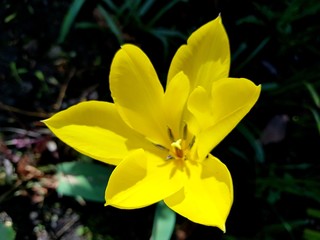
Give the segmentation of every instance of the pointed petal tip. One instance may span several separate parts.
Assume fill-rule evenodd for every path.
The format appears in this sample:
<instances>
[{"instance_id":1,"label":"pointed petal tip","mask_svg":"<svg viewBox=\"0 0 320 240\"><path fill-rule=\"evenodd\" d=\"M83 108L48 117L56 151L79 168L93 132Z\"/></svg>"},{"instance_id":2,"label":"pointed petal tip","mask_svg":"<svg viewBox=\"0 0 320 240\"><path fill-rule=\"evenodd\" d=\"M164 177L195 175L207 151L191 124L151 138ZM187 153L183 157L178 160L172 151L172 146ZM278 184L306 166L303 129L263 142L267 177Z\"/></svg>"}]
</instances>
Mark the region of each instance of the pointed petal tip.
<instances>
[{"instance_id":1,"label":"pointed petal tip","mask_svg":"<svg viewBox=\"0 0 320 240\"><path fill-rule=\"evenodd\" d=\"M48 125L49 120L50 122L51 117L49 117L49 118L41 120L40 121L40 122L46 124L44 125Z\"/></svg>"},{"instance_id":2,"label":"pointed petal tip","mask_svg":"<svg viewBox=\"0 0 320 240\"><path fill-rule=\"evenodd\" d=\"M215 21L219 21L217 22L222 23L222 16L220 15L222 15L220 11L218 15L213 21L217 20Z\"/></svg>"},{"instance_id":3,"label":"pointed petal tip","mask_svg":"<svg viewBox=\"0 0 320 240\"><path fill-rule=\"evenodd\" d=\"M253 105L257 102L260 96L262 88L262 85L261 84L257 85L255 85L255 83L251 82L254 84L255 89L255 90L252 95L252 101L254 102Z\"/></svg>"},{"instance_id":4,"label":"pointed petal tip","mask_svg":"<svg viewBox=\"0 0 320 240\"><path fill-rule=\"evenodd\" d=\"M106 102L92 101L87 101L75 105L54 115L51 117L42 121L52 132L57 137L71 147L81 153L90 157L112 165L117 165L129 151L138 147L144 147L148 148L149 142L126 125L118 114L114 104ZM107 117L108 121L104 121Z\"/></svg>"},{"instance_id":5,"label":"pointed petal tip","mask_svg":"<svg viewBox=\"0 0 320 240\"><path fill-rule=\"evenodd\" d=\"M226 233L226 228L224 223L223 225L217 226L223 233Z\"/></svg>"},{"instance_id":6,"label":"pointed petal tip","mask_svg":"<svg viewBox=\"0 0 320 240\"><path fill-rule=\"evenodd\" d=\"M216 81L229 75L230 61L230 50L228 37L225 29L222 23L221 17L219 14L217 17L201 26L193 32L187 40L187 44L181 46L173 57L169 70L167 81L171 81L176 74L182 71L187 75L190 80L191 91L196 87L200 85L206 88L209 88L213 81Z\"/></svg>"},{"instance_id":7,"label":"pointed petal tip","mask_svg":"<svg viewBox=\"0 0 320 240\"><path fill-rule=\"evenodd\" d=\"M120 48L125 50L126 49L133 48L131 49L138 48L136 45L128 43L126 43L122 45L121 44Z\"/></svg>"},{"instance_id":8,"label":"pointed petal tip","mask_svg":"<svg viewBox=\"0 0 320 240\"><path fill-rule=\"evenodd\" d=\"M257 86L261 92L262 86L262 84L261 84L257 85Z\"/></svg>"},{"instance_id":9,"label":"pointed petal tip","mask_svg":"<svg viewBox=\"0 0 320 240\"><path fill-rule=\"evenodd\" d=\"M162 113L163 109L163 99L164 91L156 72L148 56L137 46L130 44L121 45L121 49L115 54L111 65L109 78L110 80L110 88L111 94L118 111L125 123L137 132L160 144L164 145L166 141L166 135L162 133L165 131L164 124L165 120Z\"/></svg>"}]
</instances>

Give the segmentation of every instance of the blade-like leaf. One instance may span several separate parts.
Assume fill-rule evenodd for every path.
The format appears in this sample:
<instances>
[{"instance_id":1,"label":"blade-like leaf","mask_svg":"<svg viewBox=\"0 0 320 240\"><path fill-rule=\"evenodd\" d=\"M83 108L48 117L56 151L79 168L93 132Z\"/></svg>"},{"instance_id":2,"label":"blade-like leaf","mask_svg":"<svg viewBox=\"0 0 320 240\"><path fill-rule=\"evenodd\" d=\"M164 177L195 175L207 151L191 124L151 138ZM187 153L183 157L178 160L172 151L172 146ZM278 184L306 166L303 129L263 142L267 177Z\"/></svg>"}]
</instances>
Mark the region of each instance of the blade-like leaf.
<instances>
[{"instance_id":1,"label":"blade-like leaf","mask_svg":"<svg viewBox=\"0 0 320 240\"><path fill-rule=\"evenodd\" d=\"M175 212L174 212L169 208L166 205L163 201L162 201L157 204L155 212L154 220L153 224L151 240L170 240L175 226L176 216Z\"/></svg>"},{"instance_id":2,"label":"blade-like leaf","mask_svg":"<svg viewBox=\"0 0 320 240\"><path fill-rule=\"evenodd\" d=\"M254 59L255 56L266 46L270 39L270 37L266 37L268 38L263 39L260 43L251 53L243 62L239 64L235 71L236 72L237 72L244 67L253 59Z\"/></svg>"},{"instance_id":3,"label":"blade-like leaf","mask_svg":"<svg viewBox=\"0 0 320 240\"><path fill-rule=\"evenodd\" d=\"M305 229L303 235L303 239L308 240L316 240L320 239L320 231L315 230L311 229L307 229L309 228Z\"/></svg>"},{"instance_id":4,"label":"blade-like leaf","mask_svg":"<svg viewBox=\"0 0 320 240\"><path fill-rule=\"evenodd\" d=\"M91 163L75 161L76 162L65 162L57 165L57 170L58 186L57 191L59 194L64 195L75 197L80 197L87 200L103 202L104 198L105 188L112 171L112 167L100 165L93 163Z\"/></svg>"},{"instance_id":5,"label":"blade-like leaf","mask_svg":"<svg viewBox=\"0 0 320 240\"><path fill-rule=\"evenodd\" d=\"M119 7L114 4L112 0L103 0L103 1L112 11L117 12L119 8Z\"/></svg>"},{"instance_id":6,"label":"blade-like leaf","mask_svg":"<svg viewBox=\"0 0 320 240\"><path fill-rule=\"evenodd\" d=\"M156 15L149 21L148 26L151 28L164 14L172 8L173 8L173 6L182 1L185 1L183 0L174 0L172 1L171 1L166 5L160 9Z\"/></svg>"},{"instance_id":7,"label":"blade-like leaf","mask_svg":"<svg viewBox=\"0 0 320 240\"><path fill-rule=\"evenodd\" d=\"M0 236L1 236L0 238L3 239L10 240L14 240L15 238L16 233L15 232L12 226L11 225L7 225L4 223L0 222Z\"/></svg>"},{"instance_id":8,"label":"blade-like leaf","mask_svg":"<svg viewBox=\"0 0 320 240\"><path fill-rule=\"evenodd\" d=\"M305 85L310 94L310 95L312 98L314 102L317 107L320 107L320 98L318 94L316 89L313 84L309 83L305 83Z\"/></svg>"},{"instance_id":9,"label":"blade-like leaf","mask_svg":"<svg viewBox=\"0 0 320 240\"><path fill-rule=\"evenodd\" d=\"M105 9L100 5L98 5L98 9L104 18L111 32L114 34L118 41L120 45L124 42L121 31L119 27L113 18L108 12L106 9Z\"/></svg>"},{"instance_id":10,"label":"blade-like leaf","mask_svg":"<svg viewBox=\"0 0 320 240\"><path fill-rule=\"evenodd\" d=\"M79 12L85 1L86 0L74 0L69 9L67 13L64 18L60 32L58 40L58 43L62 43L65 39L70 30L71 27L75 19Z\"/></svg>"},{"instance_id":11,"label":"blade-like leaf","mask_svg":"<svg viewBox=\"0 0 320 240\"><path fill-rule=\"evenodd\" d=\"M263 163L265 160L265 156L263 148L260 141L258 141L250 130L243 124L239 124L237 127L237 130L242 134L252 147L255 152L255 156L257 161L261 163Z\"/></svg>"},{"instance_id":12,"label":"blade-like leaf","mask_svg":"<svg viewBox=\"0 0 320 240\"><path fill-rule=\"evenodd\" d=\"M305 107L310 110L312 114L312 115L314 118L316 125L317 128L319 133L320 133L320 116L318 112L315 108L307 106Z\"/></svg>"},{"instance_id":13,"label":"blade-like leaf","mask_svg":"<svg viewBox=\"0 0 320 240\"><path fill-rule=\"evenodd\" d=\"M151 7L155 2L155 0L146 0L140 8L139 11L139 16L142 16L146 14Z\"/></svg>"}]
</instances>

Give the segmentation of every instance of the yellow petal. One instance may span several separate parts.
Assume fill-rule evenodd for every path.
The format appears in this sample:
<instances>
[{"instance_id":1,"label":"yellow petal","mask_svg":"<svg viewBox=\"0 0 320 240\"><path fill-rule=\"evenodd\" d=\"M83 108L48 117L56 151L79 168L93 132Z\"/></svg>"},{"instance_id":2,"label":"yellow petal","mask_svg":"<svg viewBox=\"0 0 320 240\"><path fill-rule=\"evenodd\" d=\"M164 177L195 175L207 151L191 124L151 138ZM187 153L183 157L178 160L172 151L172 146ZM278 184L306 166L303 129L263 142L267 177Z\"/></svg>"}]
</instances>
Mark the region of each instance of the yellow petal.
<instances>
[{"instance_id":1,"label":"yellow petal","mask_svg":"<svg viewBox=\"0 0 320 240\"><path fill-rule=\"evenodd\" d=\"M212 99L210 96L210 92L206 91L203 87L199 86L192 91L188 100L188 108L195 118L197 122L197 126L198 128L196 134L203 129L205 129L212 125L214 123L213 119L212 104Z\"/></svg>"},{"instance_id":2,"label":"yellow petal","mask_svg":"<svg viewBox=\"0 0 320 240\"><path fill-rule=\"evenodd\" d=\"M142 147L147 148L154 148L151 143L147 142L141 135L135 132L124 123L115 108L114 104L105 102L93 101L89 101L78 104L58 113L46 120L43 121L55 135L67 144L83 154L110 164L118 164L122 158L128 154L128 151Z\"/></svg>"},{"instance_id":3,"label":"yellow petal","mask_svg":"<svg viewBox=\"0 0 320 240\"><path fill-rule=\"evenodd\" d=\"M158 144L164 145L166 137L166 129L165 120L163 114L163 97L164 93L161 84L158 79L157 75L148 57L137 47L129 44L128 44L123 46L116 54L111 65L110 76L110 87L113 98L119 112L125 122L134 129L142 134L154 142Z\"/></svg>"},{"instance_id":4,"label":"yellow petal","mask_svg":"<svg viewBox=\"0 0 320 240\"><path fill-rule=\"evenodd\" d=\"M228 76L230 64L230 54L228 37L222 24L221 18L219 15L216 19L204 25L195 31L189 38L186 45L181 46L176 53L172 61L168 75L168 84L176 74L182 71L186 74L190 81L190 88L191 92L196 86L202 86L206 89L210 89L212 82Z\"/></svg>"},{"instance_id":5,"label":"yellow petal","mask_svg":"<svg viewBox=\"0 0 320 240\"><path fill-rule=\"evenodd\" d=\"M185 179L184 174L180 168L176 165L175 161L169 160L163 160L167 156L163 155L161 159L161 157L145 152L142 148L138 150L134 151L125 158L114 170L110 177L106 191L106 205L111 205L118 208L127 209L141 208L152 204L162 200L182 188Z\"/></svg>"},{"instance_id":6,"label":"yellow petal","mask_svg":"<svg viewBox=\"0 0 320 240\"><path fill-rule=\"evenodd\" d=\"M185 126L181 126L184 124L183 120L183 116L185 112L185 108L187 100L189 93L189 80L183 72L179 72L173 79L167 87L165 94L164 101L164 107L166 115L167 123L168 127L172 130L172 132L176 139L180 138L182 129Z\"/></svg>"},{"instance_id":7,"label":"yellow petal","mask_svg":"<svg viewBox=\"0 0 320 240\"><path fill-rule=\"evenodd\" d=\"M185 187L178 192L165 199L165 203L173 210L194 222L199 223L204 225L215 226L219 228L223 231L225 231L225 223L231 208L233 201L233 188L231 176L226 166L216 158L210 155L201 164L187 163L187 166L190 173L188 180L185 183Z\"/></svg>"},{"instance_id":8,"label":"yellow petal","mask_svg":"<svg viewBox=\"0 0 320 240\"><path fill-rule=\"evenodd\" d=\"M211 120L212 118L212 125L208 128L200 132L196 138L196 145L198 149L199 159L203 158L233 129L250 110L254 105L258 99L262 87L256 85L248 79L240 78L239 79L233 78L226 78L215 82L212 86L212 105L211 109L212 113ZM195 105L198 103L192 103Z\"/></svg>"}]
</instances>

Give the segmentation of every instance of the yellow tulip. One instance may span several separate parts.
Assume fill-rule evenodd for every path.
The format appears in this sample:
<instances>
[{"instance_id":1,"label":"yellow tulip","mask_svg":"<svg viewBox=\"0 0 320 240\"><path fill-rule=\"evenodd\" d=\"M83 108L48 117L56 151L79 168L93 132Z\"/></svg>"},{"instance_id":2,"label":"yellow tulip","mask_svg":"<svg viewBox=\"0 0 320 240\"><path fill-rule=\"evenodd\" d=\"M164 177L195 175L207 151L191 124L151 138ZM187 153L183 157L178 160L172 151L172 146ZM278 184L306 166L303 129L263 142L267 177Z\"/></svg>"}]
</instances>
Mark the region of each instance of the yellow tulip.
<instances>
[{"instance_id":1,"label":"yellow tulip","mask_svg":"<svg viewBox=\"0 0 320 240\"><path fill-rule=\"evenodd\" d=\"M225 232L225 223L233 203L233 188L231 176L226 166L217 158L209 153L239 122L249 111L257 101L261 88L249 80L242 78L228 78L230 63L230 54L228 38L219 15L217 18L196 30L189 38L187 44L180 47L172 60L168 75L165 92L150 61L140 48L126 43L116 54L111 65L110 78L110 87L114 103L91 101L80 103L56 114L44 122L58 138L80 152L93 158L116 166L109 180L105 193L106 205L124 209L141 208L163 200L171 209L194 222L219 228Z\"/></svg>"}]
</instances>

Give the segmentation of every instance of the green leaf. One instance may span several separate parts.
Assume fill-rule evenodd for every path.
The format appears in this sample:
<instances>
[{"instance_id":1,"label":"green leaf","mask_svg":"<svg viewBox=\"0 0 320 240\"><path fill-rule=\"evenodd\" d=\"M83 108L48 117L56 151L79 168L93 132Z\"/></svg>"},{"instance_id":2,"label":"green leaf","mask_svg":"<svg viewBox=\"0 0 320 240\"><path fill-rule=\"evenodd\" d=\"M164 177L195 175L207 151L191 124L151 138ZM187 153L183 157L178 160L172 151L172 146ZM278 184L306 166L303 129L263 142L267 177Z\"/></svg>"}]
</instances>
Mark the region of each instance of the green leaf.
<instances>
[{"instance_id":1,"label":"green leaf","mask_svg":"<svg viewBox=\"0 0 320 240\"><path fill-rule=\"evenodd\" d=\"M236 72L237 72L244 67L251 61L255 58L258 53L265 47L270 40L270 37L266 37L268 38L263 39L260 43L250 54L243 62L239 64L235 71Z\"/></svg>"},{"instance_id":2,"label":"green leaf","mask_svg":"<svg viewBox=\"0 0 320 240\"><path fill-rule=\"evenodd\" d=\"M44 81L45 80L45 76L42 71L38 70L34 72L34 74L37 78L38 79L41 81Z\"/></svg>"},{"instance_id":3,"label":"green leaf","mask_svg":"<svg viewBox=\"0 0 320 240\"><path fill-rule=\"evenodd\" d=\"M85 1L86 0L74 0L69 9L67 13L64 18L60 32L58 40L58 43L60 43L64 42L65 39L70 30L71 27L75 19L79 12Z\"/></svg>"},{"instance_id":4,"label":"green leaf","mask_svg":"<svg viewBox=\"0 0 320 240\"><path fill-rule=\"evenodd\" d=\"M99 25L95 23L83 21L84 22L79 22L75 24L75 28L78 29L99 29Z\"/></svg>"},{"instance_id":5,"label":"green leaf","mask_svg":"<svg viewBox=\"0 0 320 240\"><path fill-rule=\"evenodd\" d=\"M160 9L154 17L149 21L148 25L150 28L153 27L154 24L167 12L175 6L173 5L175 5L180 2L185 1L183 0L174 0L172 1L171 1L166 5Z\"/></svg>"},{"instance_id":6,"label":"green leaf","mask_svg":"<svg viewBox=\"0 0 320 240\"><path fill-rule=\"evenodd\" d=\"M303 235L303 239L308 240L319 240L320 238L320 231L309 229L305 229Z\"/></svg>"},{"instance_id":7,"label":"green leaf","mask_svg":"<svg viewBox=\"0 0 320 240\"><path fill-rule=\"evenodd\" d=\"M320 210L311 208L308 208L307 211L307 215L311 217L320 219Z\"/></svg>"},{"instance_id":8,"label":"green leaf","mask_svg":"<svg viewBox=\"0 0 320 240\"><path fill-rule=\"evenodd\" d=\"M0 233L1 239L12 240L16 239L15 238L16 233L15 232L10 223L10 225L9 225L5 223L1 222L0 223Z\"/></svg>"},{"instance_id":9,"label":"green leaf","mask_svg":"<svg viewBox=\"0 0 320 240\"><path fill-rule=\"evenodd\" d=\"M278 83L274 82L269 82L267 83L263 83L262 86L262 91L273 91L280 88L280 85Z\"/></svg>"},{"instance_id":10,"label":"green leaf","mask_svg":"<svg viewBox=\"0 0 320 240\"><path fill-rule=\"evenodd\" d=\"M124 42L122 35L122 33L120 28L115 21L111 15L100 5L98 5L98 9L104 18L111 32L114 34L118 41L121 46Z\"/></svg>"},{"instance_id":11,"label":"green leaf","mask_svg":"<svg viewBox=\"0 0 320 240\"><path fill-rule=\"evenodd\" d=\"M153 225L152 232L151 240L170 240L175 226L176 216L175 212L174 212L169 208L166 205L163 201L162 201L158 203L156 207Z\"/></svg>"},{"instance_id":12,"label":"green leaf","mask_svg":"<svg viewBox=\"0 0 320 240\"><path fill-rule=\"evenodd\" d=\"M74 162L65 162L57 165L57 170L58 186L57 191L59 194L69 196L76 197L80 197L87 200L102 202L104 201L105 188L112 171L112 168L109 166L105 166L93 163L94 162L84 162L76 161Z\"/></svg>"},{"instance_id":13,"label":"green leaf","mask_svg":"<svg viewBox=\"0 0 320 240\"><path fill-rule=\"evenodd\" d=\"M316 127L317 127L319 134L320 132L320 116L317 110L311 107L308 107L307 105L307 110L308 108L311 112L313 116L316 123Z\"/></svg>"},{"instance_id":14,"label":"green leaf","mask_svg":"<svg viewBox=\"0 0 320 240\"><path fill-rule=\"evenodd\" d=\"M261 141L258 141L250 130L243 124L239 124L237 127L237 129L245 138L250 144L253 149L255 153L255 157L256 159L259 163L263 163L265 161L265 157L264 150L260 142Z\"/></svg>"},{"instance_id":15,"label":"green leaf","mask_svg":"<svg viewBox=\"0 0 320 240\"><path fill-rule=\"evenodd\" d=\"M8 15L4 20L5 23L8 23L14 19L15 19L17 14L15 13Z\"/></svg>"},{"instance_id":16,"label":"green leaf","mask_svg":"<svg viewBox=\"0 0 320 240\"><path fill-rule=\"evenodd\" d=\"M161 41L163 45L164 51L164 56L167 56L168 52L169 43L168 42L169 38L178 38L185 39L186 36L185 36L180 32L176 30L160 28L156 29L150 29L150 31L149 33L153 35Z\"/></svg>"},{"instance_id":17,"label":"green leaf","mask_svg":"<svg viewBox=\"0 0 320 240\"><path fill-rule=\"evenodd\" d=\"M146 14L151 7L155 2L155 0L146 0L140 8L139 11L139 16L142 16Z\"/></svg>"},{"instance_id":18,"label":"green leaf","mask_svg":"<svg viewBox=\"0 0 320 240\"><path fill-rule=\"evenodd\" d=\"M257 18L258 17L253 15L249 15L247 16L242 18L237 21L236 22L237 25L242 25L240 24L246 23L255 24L261 26L265 25L263 21Z\"/></svg>"},{"instance_id":19,"label":"green leaf","mask_svg":"<svg viewBox=\"0 0 320 240\"><path fill-rule=\"evenodd\" d=\"M119 8L118 6L114 4L112 0L103 0L103 1L112 11L117 12Z\"/></svg>"},{"instance_id":20,"label":"green leaf","mask_svg":"<svg viewBox=\"0 0 320 240\"><path fill-rule=\"evenodd\" d=\"M17 67L16 62L11 62L9 65L11 72L11 74L16 81L17 82L21 84L22 84L22 80L19 75L19 69Z\"/></svg>"},{"instance_id":21,"label":"green leaf","mask_svg":"<svg viewBox=\"0 0 320 240\"><path fill-rule=\"evenodd\" d=\"M244 52L247 48L248 47L247 43L241 43L237 49L232 55L232 61L234 61L238 58L240 54Z\"/></svg>"},{"instance_id":22,"label":"green leaf","mask_svg":"<svg viewBox=\"0 0 320 240\"><path fill-rule=\"evenodd\" d=\"M320 107L320 98L318 94L316 89L313 84L309 83L305 83L305 85L310 94L310 95L314 102L317 107Z\"/></svg>"}]
</instances>

